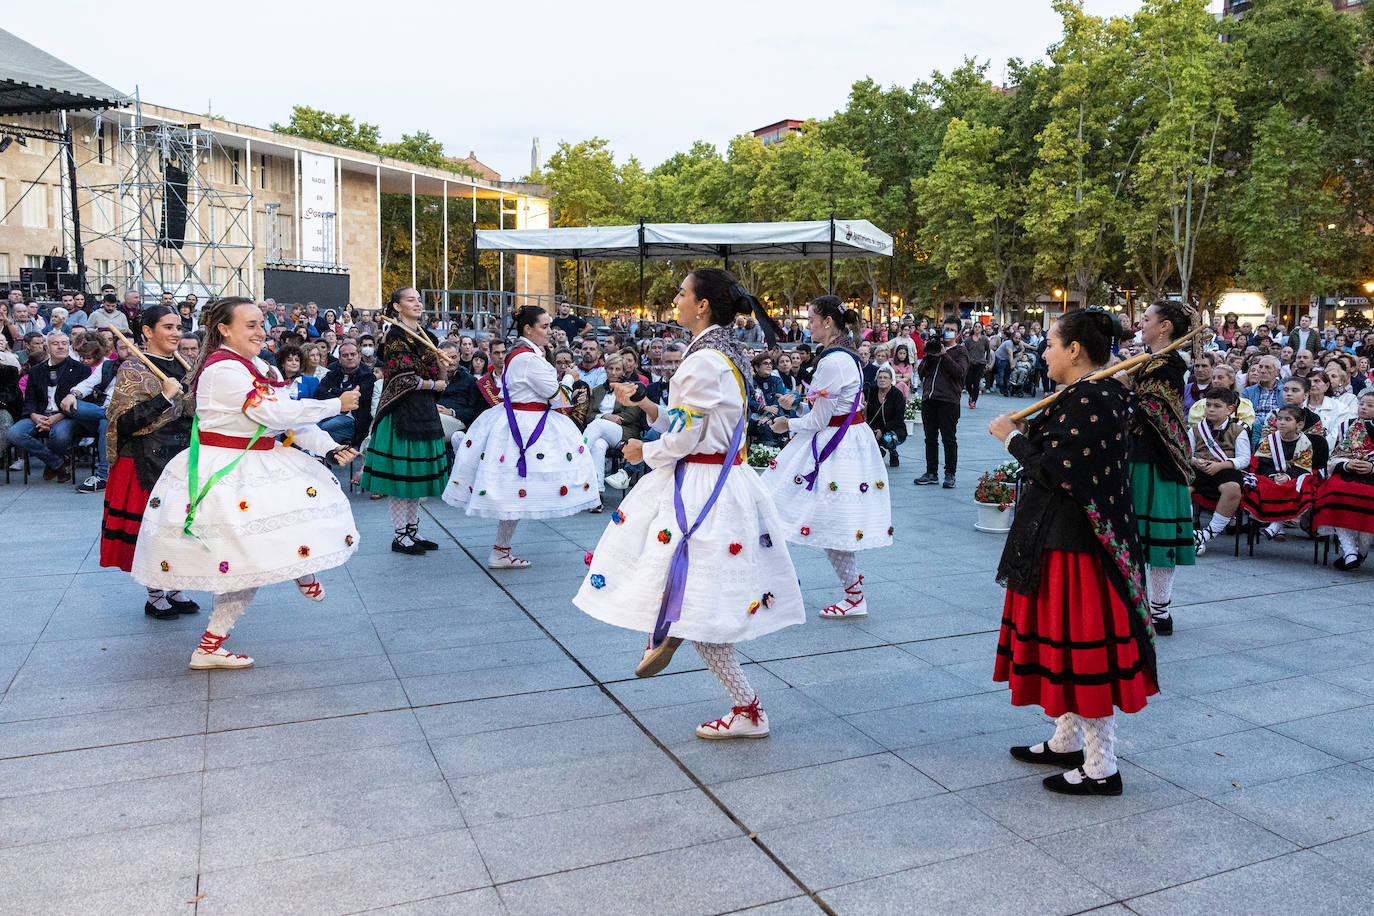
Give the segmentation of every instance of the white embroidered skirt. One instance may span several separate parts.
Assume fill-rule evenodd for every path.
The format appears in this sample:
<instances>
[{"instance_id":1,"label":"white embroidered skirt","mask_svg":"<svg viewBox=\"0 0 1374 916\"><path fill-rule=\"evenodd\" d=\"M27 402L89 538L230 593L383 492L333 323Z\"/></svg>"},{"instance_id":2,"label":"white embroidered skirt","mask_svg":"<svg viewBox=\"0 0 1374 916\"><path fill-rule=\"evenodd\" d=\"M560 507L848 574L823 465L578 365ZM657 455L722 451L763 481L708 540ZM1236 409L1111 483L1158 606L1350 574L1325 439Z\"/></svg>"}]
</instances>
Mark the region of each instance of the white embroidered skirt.
<instances>
[{"instance_id":1,"label":"white embroidered skirt","mask_svg":"<svg viewBox=\"0 0 1374 916\"><path fill-rule=\"evenodd\" d=\"M870 428L863 424L852 426L833 453L822 463L814 488L807 491L805 477L815 466L811 445L817 434L796 434L776 459L776 465L763 473L762 481L771 494L784 521L788 541L823 548L852 551L889 546L893 542L888 474ZM817 454L839 429L828 427L819 432Z\"/></svg>"},{"instance_id":2,"label":"white embroidered skirt","mask_svg":"<svg viewBox=\"0 0 1374 916\"><path fill-rule=\"evenodd\" d=\"M698 641L730 644L751 639L805 620L798 580L782 532L783 523L754 471L743 465L732 469L719 498L690 540L688 571L679 622L673 624L668 635ZM647 633L653 630L673 554L682 536L674 511L672 466L654 470L639 481L615 511L596 548L586 577L573 603L588 614L607 623ZM683 498L688 525L694 524L720 473L720 465L687 464L684 475Z\"/></svg>"},{"instance_id":3,"label":"white embroidered skirt","mask_svg":"<svg viewBox=\"0 0 1374 916\"><path fill-rule=\"evenodd\" d=\"M442 497L446 503L465 510L468 515L500 519L537 519L567 516L601 504L591 450L571 419L551 410L539 438L526 450L526 477L519 477L517 466L518 452L503 406L498 405L483 412L466 431L455 434L452 440L455 454L454 469ZM529 440L542 414L531 410L514 412L524 442Z\"/></svg>"},{"instance_id":4,"label":"white embroidered skirt","mask_svg":"<svg viewBox=\"0 0 1374 916\"><path fill-rule=\"evenodd\" d=\"M359 537L347 498L334 475L307 453L278 444L269 451L248 451L230 473L214 485L199 506L192 529L198 539L182 532L189 498L189 451L183 451L169 462L149 497L130 573L138 583L154 588L196 590L218 594L277 583L341 565L356 551ZM200 446L199 485L241 453L239 449Z\"/></svg>"}]
</instances>

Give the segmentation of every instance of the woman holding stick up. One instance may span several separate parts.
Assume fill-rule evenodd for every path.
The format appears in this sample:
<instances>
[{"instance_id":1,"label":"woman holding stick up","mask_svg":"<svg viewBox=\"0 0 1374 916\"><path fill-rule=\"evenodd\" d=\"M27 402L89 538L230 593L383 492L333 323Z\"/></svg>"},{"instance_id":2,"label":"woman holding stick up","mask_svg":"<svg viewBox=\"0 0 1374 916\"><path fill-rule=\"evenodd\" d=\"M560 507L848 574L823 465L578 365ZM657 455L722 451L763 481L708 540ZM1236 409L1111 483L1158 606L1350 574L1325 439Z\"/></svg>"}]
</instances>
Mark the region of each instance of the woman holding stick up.
<instances>
[{"instance_id":1,"label":"woman holding stick up","mask_svg":"<svg viewBox=\"0 0 1374 916\"><path fill-rule=\"evenodd\" d=\"M1189 488L1192 477L1187 415L1183 405L1187 364L1175 349L1150 359L1132 376L1134 393L1131 416L1131 490L1148 576L1148 588L1155 631L1161 635L1170 635L1174 626L1169 609L1176 566L1194 566L1196 555ZM1189 333L1195 313L1181 303L1161 299L1150 306L1141 322L1141 340L1155 354Z\"/></svg>"},{"instance_id":2,"label":"woman holding stick up","mask_svg":"<svg viewBox=\"0 0 1374 916\"><path fill-rule=\"evenodd\" d=\"M438 547L438 543L418 537L418 513L421 498L442 495L448 467L436 396L445 390L436 338L421 326L424 305L417 290L403 287L393 292L385 310L386 328L377 356L385 378L366 455L361 483L364 490L390 496L390 510L395 536L390 549L408 555L421 555Z\"/></svg>"},{"instance_id":3,"label":"woman holding stick up","mask_svg":"<svg viewBox=\"0 0 1374 916\"><path fill-rule=\"evenodd\" d=\"M1010 414L996 418L987 428L1020 463L1024 488L998 569L998 579L1007 589L993 680L1010 684L1013 705L1039 705L1057 721L1054 735L1044 743L1010 748L1014 759L1067 769L1042 781L1047 790L1070 795L1119 795L1123 788L1115 757L1115 709L1136 713L1157 690L1152 628L1144 583L1141 547L1130 497L1127 432L1131 397L1119 381L1088 378L1111 358L1110 342L1122 332L1120 326L1107 312L1087 308L1066 315L1052 326L1044 354L1050 378L1065 387L1056 401L1028 423Z\"/></svg>"}]
</instances>

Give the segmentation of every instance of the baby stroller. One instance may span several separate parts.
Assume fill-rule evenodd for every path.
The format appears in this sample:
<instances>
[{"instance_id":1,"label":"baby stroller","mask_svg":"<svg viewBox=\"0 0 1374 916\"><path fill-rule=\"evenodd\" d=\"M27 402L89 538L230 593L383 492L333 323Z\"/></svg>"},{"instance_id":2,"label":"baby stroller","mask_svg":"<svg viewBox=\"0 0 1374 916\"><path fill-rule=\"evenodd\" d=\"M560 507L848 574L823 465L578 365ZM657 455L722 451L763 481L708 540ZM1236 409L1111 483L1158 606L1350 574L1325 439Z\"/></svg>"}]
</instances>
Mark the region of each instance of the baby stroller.
<instances>
[{"instance_id":1,"label":"baby stroller","mask_svg":"<svg viewBox=\"0 0 1374 916\"><path fill-rule=\"evenodd\" d=\"M1011 368L1008 381L1010 395L1015 396L1030 396L1034 394L1034 384L1035 358L1034 354L1027 352L1022 355Z\"/></svg>"}]
</instances>

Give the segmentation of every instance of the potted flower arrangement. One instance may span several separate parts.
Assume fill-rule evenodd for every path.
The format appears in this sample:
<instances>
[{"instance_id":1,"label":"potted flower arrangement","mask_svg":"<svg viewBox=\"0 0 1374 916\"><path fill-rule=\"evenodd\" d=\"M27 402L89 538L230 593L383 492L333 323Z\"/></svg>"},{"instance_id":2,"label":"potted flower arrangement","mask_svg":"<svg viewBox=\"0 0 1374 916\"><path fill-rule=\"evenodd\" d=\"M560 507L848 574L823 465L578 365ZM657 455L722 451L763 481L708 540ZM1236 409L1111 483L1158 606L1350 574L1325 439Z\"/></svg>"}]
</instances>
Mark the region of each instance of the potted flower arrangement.
<instances>
[{"instance_id":1,"label":"potted flower arrangement","mask_svg":"<svg viewBox=\"0 0 1374 916\"><path fill-rule=\"evenodd\" d=\"M767 470L776 466L776 458L782 448L758 444L754 444L749 447L747 455L747 464L761 474Z\"/></svg>"},{"instance_id":2,"label":"potted flower arrangement","mask_svg":"<svg viewBox=\"0 0 1374 916\"><path fill-rule=\"evenodd\" d=\"M915 426L922 425L921 410L922 400L919 394L913 393L907 401L905 409L905 420L908 436L913 435Z\"/></svg>"},{"instance_id":3,"label":"potted flower arrangement","mask_svg":"<svg viewBox=\"0 0 1374 916\"><path fill-rule=\"evenodd\" d=\"M1005 533L1011 526L1014 510L1016 478L1020 468L1016 461L1009 461L982 474L978 480L974 493L974 500L978 510L978 519L974 526L976 530L992 533Z\"/></svg>"}]
</instances>

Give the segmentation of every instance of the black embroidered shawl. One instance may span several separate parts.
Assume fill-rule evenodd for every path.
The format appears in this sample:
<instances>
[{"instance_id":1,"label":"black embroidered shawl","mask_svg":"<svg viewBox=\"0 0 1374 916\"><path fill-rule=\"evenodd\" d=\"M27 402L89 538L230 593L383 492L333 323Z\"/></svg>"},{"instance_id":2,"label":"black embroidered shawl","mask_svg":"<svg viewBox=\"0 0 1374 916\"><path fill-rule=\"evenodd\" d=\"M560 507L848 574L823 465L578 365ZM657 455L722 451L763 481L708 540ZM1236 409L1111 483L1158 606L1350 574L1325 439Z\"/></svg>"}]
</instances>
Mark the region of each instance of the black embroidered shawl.
<instances>
[{"instance_id":1,"label":"black embroidered shawl","mask_svg":"<svg viewBox=\"0 0 1374 916\"><path fill-rule=\"evenodd\" d=\"M1149 672L1155 677L1155 658L1149 606L1144 585L1144 567L1129 482L1127 421L1130 413L1130 394L1119 382L1111 379L1096 382L1080 381L1068 386L1053 404L1030 422L1025 442L1013 440L1013 452L1021 464L1021 479L1027 487L1042 487L1068 495L1087 520L1101 553L1100 557L1109 582L1132 613L1132 631ZM1041 552L1040 516L1017 510L998 568L997 581L1012 591L1033 596L1039 587Z\"/></svg>"},{"instance_id":2,"label":"black embroidered shawl","mask_svg":"<svg viewBox=\"0 0 1374 916\"><path fill-rule=\"evenodd\" d=\"M388 325L378 353L378 364L383 368L384 384L374 416L373 430L384 416L393 415L393 431L400 437L412 441L444 437L437 407L437 393L431 390L417 390L417 383L422 380L434 381L440 378L438 355L395 326ZM437 345L438 341L433 334L423 328L418 331Z\"/></svg>"}]
</instances>

